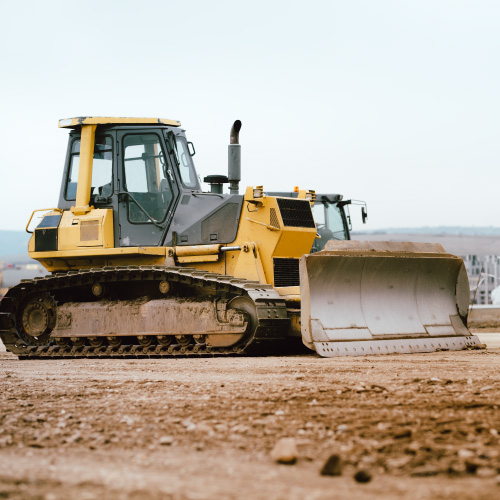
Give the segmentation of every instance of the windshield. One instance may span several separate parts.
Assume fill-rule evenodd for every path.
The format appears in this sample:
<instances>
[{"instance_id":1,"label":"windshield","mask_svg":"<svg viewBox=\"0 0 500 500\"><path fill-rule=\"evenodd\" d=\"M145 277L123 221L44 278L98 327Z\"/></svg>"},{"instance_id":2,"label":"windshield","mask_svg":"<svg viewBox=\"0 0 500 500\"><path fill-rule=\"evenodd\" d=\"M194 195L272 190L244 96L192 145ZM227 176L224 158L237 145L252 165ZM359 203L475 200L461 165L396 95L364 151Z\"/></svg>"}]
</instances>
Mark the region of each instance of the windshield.
<instances>
[{"instance_id":1,"label":"windshield","mask_svg":"<svg viewBox=\"0 0 500 500\"><path fill-rule=\"evenodd\" d=\"M313 212L318 234L322 237L315 240L312 251L318 251L324 248L328 240L347 240L347 233L341 209L337 204L332 204L325 201L317 201L313 207Z\"/></svg>"}]
</instances>

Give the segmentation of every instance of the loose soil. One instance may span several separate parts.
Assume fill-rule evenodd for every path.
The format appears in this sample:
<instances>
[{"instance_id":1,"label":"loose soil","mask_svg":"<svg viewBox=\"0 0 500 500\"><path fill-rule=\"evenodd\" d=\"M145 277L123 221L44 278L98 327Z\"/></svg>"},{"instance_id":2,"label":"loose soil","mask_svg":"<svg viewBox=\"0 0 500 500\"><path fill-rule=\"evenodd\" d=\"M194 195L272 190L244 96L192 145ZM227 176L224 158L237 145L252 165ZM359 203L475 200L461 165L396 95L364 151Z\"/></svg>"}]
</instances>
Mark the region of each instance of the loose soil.
<instances>
[{"instance_id":1,"label":"loose soil","mask_svg":"<svg viewBox=\"0 0 500 500\"><path fill-rule=\"evenodd\" d=\"M489 345L486 350L326 359L313 356L178 359L66 360L21 361L4 351L0 354L0 498L52 500L75 499L315 499L348 498L371 499L500 499L500 486L497 477L500 472L500 335L481 334L482 341ZM295 465L279 465L271 459L270 452L281 437L294 437L300 454ZM334 478L319 475L325 462L331 454L341 455L342 475ZM370 473L373 479L364 485L356 482L352 476L361 469Z\"/></svg>"}]
</instances>

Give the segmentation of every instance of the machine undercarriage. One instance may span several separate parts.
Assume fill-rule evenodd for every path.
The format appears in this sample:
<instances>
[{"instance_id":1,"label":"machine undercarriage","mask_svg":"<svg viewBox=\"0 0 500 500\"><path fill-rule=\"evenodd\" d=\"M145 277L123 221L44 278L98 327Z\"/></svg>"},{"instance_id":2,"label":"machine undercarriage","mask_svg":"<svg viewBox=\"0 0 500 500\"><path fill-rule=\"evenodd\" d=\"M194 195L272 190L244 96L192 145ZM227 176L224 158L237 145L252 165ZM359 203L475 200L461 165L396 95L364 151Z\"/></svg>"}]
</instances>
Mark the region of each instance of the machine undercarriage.
<instances>
[{"instance_id":1,"label":"machine undercarriage","mask_svg":"<svg viewBox=\"0 0 500 500\"><path fill-rule=\"evenodd\" d=\"M113 268L64 273L27 282L10 289L0 306L0 331L7 349L22 358L53 357L103 357L242 354L249 345L266 349L286 337L289 322L285 302L271 286L187 268L151 266L131 267Z\"/></svg>"}]
</instances>

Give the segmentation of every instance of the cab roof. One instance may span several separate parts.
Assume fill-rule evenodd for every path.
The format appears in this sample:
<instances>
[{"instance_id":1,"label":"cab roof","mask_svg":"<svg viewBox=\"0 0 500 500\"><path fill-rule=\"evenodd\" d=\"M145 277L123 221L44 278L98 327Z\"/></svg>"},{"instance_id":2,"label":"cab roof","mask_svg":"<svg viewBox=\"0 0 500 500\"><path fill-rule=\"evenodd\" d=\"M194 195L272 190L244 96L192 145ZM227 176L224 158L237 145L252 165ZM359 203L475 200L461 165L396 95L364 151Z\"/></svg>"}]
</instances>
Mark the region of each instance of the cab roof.
<instances>
[{"instance_id":1,"label":"cab roof","mask_svg":"<svg viewBox=\"0 0 500 500\"><path fill-rule=\"evenodd\" d=\"M117 124L122 125L153 124L167 125L177 127L181 125L180 121L160 118L141 118L119 117L76 117L74 118L63 119L59 120L59 128L72 128L83 125L113 125Z\"/></svg>"}]
</instances>

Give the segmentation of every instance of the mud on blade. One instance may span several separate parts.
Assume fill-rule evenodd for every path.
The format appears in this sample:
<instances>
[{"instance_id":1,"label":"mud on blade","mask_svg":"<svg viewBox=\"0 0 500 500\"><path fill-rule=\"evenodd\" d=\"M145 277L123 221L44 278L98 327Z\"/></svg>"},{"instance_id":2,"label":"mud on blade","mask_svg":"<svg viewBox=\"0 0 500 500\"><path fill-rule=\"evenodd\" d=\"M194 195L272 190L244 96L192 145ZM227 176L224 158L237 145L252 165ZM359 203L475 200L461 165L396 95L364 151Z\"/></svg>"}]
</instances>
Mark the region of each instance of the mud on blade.
<instances>
[{"instance_id":1,"label":"mud on blade","mask_svg":"<svg viewBox=\"0 0 500 500\"><path fill-rule=\"evenodd\" d=\"M303 256L300 263L302 336L305 344L325 357L353 355L422 352L462 349L467 346L479 345L479 339L471 334L466 326L469 302L469 283L462 259L446 252L441 245L425 243L333 241L327 243L324 251Z\"/></svg>"}]
</instances>

